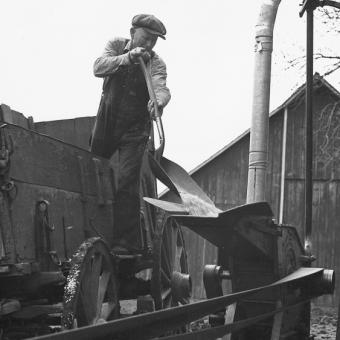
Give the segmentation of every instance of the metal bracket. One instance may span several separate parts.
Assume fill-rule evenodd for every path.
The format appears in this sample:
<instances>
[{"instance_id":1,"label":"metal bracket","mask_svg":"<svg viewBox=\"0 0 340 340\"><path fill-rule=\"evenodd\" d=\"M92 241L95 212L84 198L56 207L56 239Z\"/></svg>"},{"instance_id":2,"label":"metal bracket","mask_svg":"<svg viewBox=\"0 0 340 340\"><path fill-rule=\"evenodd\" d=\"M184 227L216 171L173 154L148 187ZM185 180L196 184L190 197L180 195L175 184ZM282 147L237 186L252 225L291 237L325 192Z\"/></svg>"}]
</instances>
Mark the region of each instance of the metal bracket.
<instances>
[{"instance_id":1,"label":"metal bracket","mask_svg":"<svg viewBox=\"0 0 340 340\"><path fill-rule=\"evenodd\" d=\"M87 187L86 174L84 162L83 157L79 156L78 157L78 162L80 173L81 190L81 194L80 201L82 202L82 206L84 222L84 234L85 238L91 237L91 229L89 223L88 207L87 202L88 200L86 195L87 191Z\"/></svg>"},{"instance_id":2,"label":"metal bracket","mask_svg":"<svg viewBox=\"0 0 340 340\"><path fill-rule=\"evenodd\" d=\"M308 10L313 10L313 11L318 7L330 6L336 8L340 9L340 3L336 1L328 0L304 0L302 4L299 6L301 6L301 10L299 12L299 16L302 17L305 11Z\"/></svg>"},{"instance_id":3,"label":"metal bracket","mask_svg":"<svg viewBox=\"0 0 340 340\"><path fill-rule=\"evenodd\" d=\"M50 234L54 231L54 227L50 225L48 208L50 204L47 200L41 199L36 202L35 211L35 247L36 259L40 264L42 270L48 270L50 266L51 262L54 263L54 258L50 254L54 252L52 249L51 235Z\"/></svg>"},{"instance_id":4,"label":"metal bracket","mask_svg":"<svg viewBox=\"0 0 340 340\"><path fill-rule=\"evenodd\" d=\"M97 197L98 205L100 206L104 206L105 204L104 194L103 185L103 172L102 165L100 160L96 158L92 158L93 162L94 162L96 178L97 188Z\"/></svg>"},{"instance_id":5,"label":"metal bracket","mask_svg":"<svg viewBox=\"0 0 340 340\"><path fill-rule=\"evenodd\" d=\"M10 180L10 157L13 153L13 141L11 136L6 133L5 128L8 124L2 124L0 127L0 138L1 142L0 149L0 175L2 176L0 190L10 192L15 186L14 182Z\"/></svg>"},{"instance_id":6,"label":"metal bracket","mask_svg":"<svg viewBox=\"0 0 340 340\"><path fill-rule=\"evenodd\" d=\"M271 52L273 49L273 45L272 41L257 40L255 46L255 53L261 53L267 51L267 52Z\"/></svg>"},{"instance_id":7,"label":"metal bracket","mask_svg":"<svg viewBox=\"0 0 340 340\"><path fill-rule=\"evenodd\" d=\"M340 3L335 1L329 0L319 0L319 6L323 7L326 6L330 6L340 9Z\"/></svg>"},{"instance_id":8,"label":"metal bracket","mask_svg":"<svg viewBox=\"0 0 340 340\"><path fill-rule=\"evenodd\" d=\"M320 7L320 1L318 0L304 0L302 4L300 4L301 8L301 10L299 12L299 16L302 17L305 11L309 10L313 10L314 11L319 5Z\"/></svg>"},{"instance_id":9,"label":"metal bracket","mask_svg":"<svg viewBox=\"0 0 340 340\"><path fill-rule=\"evenodd\" d=\"M51 260L55 265L60 266L62 265L60 264L62 264L56 251L49 251L49 255Z\"/></svg>"}]
</instances>

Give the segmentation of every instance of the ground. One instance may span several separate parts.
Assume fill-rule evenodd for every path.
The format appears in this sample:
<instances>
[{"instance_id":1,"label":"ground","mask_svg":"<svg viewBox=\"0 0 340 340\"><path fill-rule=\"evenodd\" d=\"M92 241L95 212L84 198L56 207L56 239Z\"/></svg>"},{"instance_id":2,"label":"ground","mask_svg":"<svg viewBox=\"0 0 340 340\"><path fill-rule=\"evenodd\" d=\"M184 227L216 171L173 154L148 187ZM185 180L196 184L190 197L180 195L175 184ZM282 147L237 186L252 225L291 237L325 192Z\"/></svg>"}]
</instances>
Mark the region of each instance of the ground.
<instances>
[{"instance_id":1,"label":"ground","mask_svg":"<svg viewBox=\"0 0 340 340\"><path fill-rule=\"evenodd\" d=\"M314 335L314 340L322 340L326 339L331 340L336 340L337 314L337 308L325 307L312 306L311 323L311 334Z\"/></svg>"}]
</instances>

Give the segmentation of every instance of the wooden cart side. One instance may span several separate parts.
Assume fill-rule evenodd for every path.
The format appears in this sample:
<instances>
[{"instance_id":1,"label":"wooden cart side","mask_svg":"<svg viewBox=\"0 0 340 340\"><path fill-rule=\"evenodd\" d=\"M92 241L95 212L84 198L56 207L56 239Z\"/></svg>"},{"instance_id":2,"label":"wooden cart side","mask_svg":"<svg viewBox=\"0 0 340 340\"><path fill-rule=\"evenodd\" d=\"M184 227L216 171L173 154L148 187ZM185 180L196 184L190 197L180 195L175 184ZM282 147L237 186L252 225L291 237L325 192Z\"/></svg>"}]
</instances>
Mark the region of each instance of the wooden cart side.
<instances>
[{"instance_id":1,"label":"wooden cart side","mask_svg":"<svg viewBox=\"0 0 340 340\"><path fill-rule=\"evenodd\" d=\"M47 202L47 210L45 218L49 218L44 228L50 228L46 233L52 240L48 250L55 250L61 259L70 256L86 237L95 236L102 236L108 243L112 243L113 233L113 172L108 160L99 158L87 151L61 141L12 124L8 124L0 129L2 147L11 149L8 166L2 169L1 181L2 189L12 186L11 190L1 190L3 200L0 211L1 215L1 226L6 255L2 258L2 262L16 263L22 261L32 261L35 256L37 229L41 227L37 221L37 203L42 202ZM67 245L65 245L65 233Z\"/></svg>"}]
</instances>

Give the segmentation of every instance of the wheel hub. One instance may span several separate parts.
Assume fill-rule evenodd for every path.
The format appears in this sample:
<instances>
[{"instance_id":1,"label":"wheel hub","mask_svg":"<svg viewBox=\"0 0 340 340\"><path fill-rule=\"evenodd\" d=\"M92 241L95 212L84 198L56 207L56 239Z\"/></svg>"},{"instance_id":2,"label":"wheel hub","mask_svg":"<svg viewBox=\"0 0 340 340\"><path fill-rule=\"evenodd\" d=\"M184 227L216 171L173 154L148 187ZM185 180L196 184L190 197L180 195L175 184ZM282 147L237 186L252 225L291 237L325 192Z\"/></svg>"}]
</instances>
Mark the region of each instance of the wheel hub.
<instances>
[{"instance_id":1,"label":"wheel hub","mask_svg":"<svg viewBox=\"0 0 340 340\"><path fill-rule=\"evenodd\" d=\"M171 280L171 288L174 300L179 302L182 304L186 304L188 303L191 296L192 286L192 282L189 274L183 273L177 271L173 271L172 273Z\"/></svg>"}]
</instances>

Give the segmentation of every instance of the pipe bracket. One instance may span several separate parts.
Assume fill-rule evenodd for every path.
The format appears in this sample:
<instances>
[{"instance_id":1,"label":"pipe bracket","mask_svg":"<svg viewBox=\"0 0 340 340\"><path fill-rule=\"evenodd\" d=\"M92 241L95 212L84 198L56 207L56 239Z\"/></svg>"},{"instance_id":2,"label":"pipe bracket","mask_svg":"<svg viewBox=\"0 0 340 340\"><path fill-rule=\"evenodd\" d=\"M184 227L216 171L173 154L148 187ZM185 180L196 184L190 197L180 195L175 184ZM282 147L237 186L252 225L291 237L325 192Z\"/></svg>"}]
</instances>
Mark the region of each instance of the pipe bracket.
<instances>
[{"instance_id":1,"label":"pipe bracket","mask_svg":"<svg viewBox=\"0 0 340 340\"><path fill-rule=\"evenodd\" d=\"M272 52L273 48L272 46L272 42L270 41L257 41L255 45L255 53L268 52Z\"/></svg>"}]
</instances>

